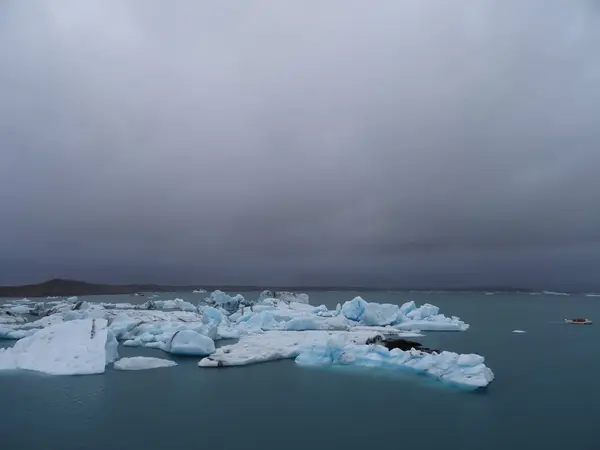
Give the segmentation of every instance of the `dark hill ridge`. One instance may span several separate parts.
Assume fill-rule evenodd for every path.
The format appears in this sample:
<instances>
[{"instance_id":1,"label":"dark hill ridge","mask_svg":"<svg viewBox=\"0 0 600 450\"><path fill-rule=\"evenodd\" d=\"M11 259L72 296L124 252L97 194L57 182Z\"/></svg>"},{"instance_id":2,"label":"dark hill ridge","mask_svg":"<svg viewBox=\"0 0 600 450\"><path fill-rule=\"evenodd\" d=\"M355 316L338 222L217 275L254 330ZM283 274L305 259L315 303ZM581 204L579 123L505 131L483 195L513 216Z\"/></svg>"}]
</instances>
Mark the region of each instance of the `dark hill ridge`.
<instances>
[{"instance_id":1,"label":"dark hill ridge","mask_svg":"<svg viewBox=\"0 0 600 450\"><path fill-rule=\"evenodd\" d=\"M96 284L80 281L60 279L53 279L42 283L36 284L16 286L0 286L0 297L36 297L59 296L96 295L127 294L132 294L138 292L167 292L180 290L184 287L166 286L162 286L150 284L115 285L103 284Z\"/></svg>"},{"instance_id":2,"label":"dark hill ridge","mask_svg":"<svg viewBox=\"0 0 600 450\"><path fill-rule=\"evenodd\" d=\"M69 296L133 294L139 292L190 292L195 289L202 288L210 292L219 289L230 292L257 291L267 289L278 291L397 291L408 291L412 289L404 288L383 287L378 288L363 286L243 286L239 285L219 286L197 285L192 286L147 284L133 284L119 285L92 283L81 281L56 278L37 284L14 286L0 286L0 297L9 297L13 298L26 297ZM532 291L528 289L506 288L496 287L478 287L476 288L461 288L439 289L439 291L452 292L494 292L514 293L519 292L524 293ZM427 292L427 289L413 289L412 292Z\"/></svg>"}]
</instances>

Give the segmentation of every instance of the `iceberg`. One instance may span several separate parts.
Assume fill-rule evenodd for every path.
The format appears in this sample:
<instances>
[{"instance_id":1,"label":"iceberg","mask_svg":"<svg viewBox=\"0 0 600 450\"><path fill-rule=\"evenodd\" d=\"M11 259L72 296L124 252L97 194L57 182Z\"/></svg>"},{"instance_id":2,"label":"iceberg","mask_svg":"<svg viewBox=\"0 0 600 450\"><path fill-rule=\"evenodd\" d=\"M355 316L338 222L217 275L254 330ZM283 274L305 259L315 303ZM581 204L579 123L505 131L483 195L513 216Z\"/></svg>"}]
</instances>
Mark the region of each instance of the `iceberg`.
<instances>
[{"instance_id":1,"label":"iceberg","mask_svg":"<svg viewBox=\"0 0 600 450\"><path fill-rule=\"evenodd\" d=\"M109 334L106 319L86 319L66 322L50 326L20 340L12 348L0 349L0 370L22 369L36 371L54 375L82 375L104 373L106 364L117 358L116 341Z\"/></svg>"},{"instance_id":2,"label":"iceberg","mask_svg":"<svg viewBox=\"0 0 600 450\"><path fill-rule=\"evenodd\" d=\"M207 302L223 308L229 312L233 312L237 310L241 304L245 302L244 296L238 294L232 297L225 293L219 290L215 290L217 291L212 292L207 300Z\"/></svg>"},{"instance_id":3,"label":"iceberg","mask_svg":"<svg viewBox=\"0 0 600 450\"><path fill-rule=\"evenodd\" d=\"M177 365L177 363L173 361L165 359L152 357L137 356L135 357L128 357L120 359L114 363L114 368L118 370L142 370L159 368L172 367Z\"/></svg>"},{"instance_id":4,"label":"iceberg","mask_svg":"<svg viewBox=\"0 0 600 450\"><path fill-rule=\"evenodd\" d=\"M370 303L358 296L352 300L345 302L341 309L341 314L349 320L370 326L391 326L398 330L444 331L465 331L470 326L456 317L449 318L439 313L439 307L429 304L425 304L417 308L413 300L402 305Z\"/></svg>"},{"instance_id":5,"label":"iceberg","mask_svg":"<svg viewBox=\"0 0 600 450\"><path fill-rule=\"evenodd\" d=\"M275 292L275 298L287 303L296 302L296 303L309 304L309 296L304 293L284 292Z\"/></svg>"},{"instance_id":6,"label":"iceberg","mask_svg":"<svg viewBox=\"0 0 600 450\"><path fill-rule=\"evenodd\" d=\"M197 307L191 303L187 302L179 298L172 300L159 300L153 301L154 308L159 309L177 309L182 311L193 312L197 311Z\"/></svg>"},{"instance_id":7,"label":"iceberg","mask_svg":"<svg viewBox=\"0 0 600 450\"><path fill-rule=\"evenodd\" d=\"M522 334L526 333L526 331L517 329L516 329L511 332L517 334Z\"/></svg>"},{"instance_id":8,"label":"iceberg","mask_svg":"<svg viewBox=\"0 0 600 450\"><path fill-rule=\"evenodd\" d=\"M189 329L176 332L171 339L170 343L163 349L172 354L194 356L204 356L209 355L215 352L214 340L193 330Z\"/></svg>"},{"instance_id":9,"label":"iceberg","mask_svg":"<svg viewBox=\"0 0 600 450\"><path fill-rule=\"evenodd\" d=\"M30 313L31 312L33 308L23 305L18 305L10 308L7 310L12 314L21 315L25 315Z\"/></svg>"},{"instance_id":10,"label":"iceberg","mask_svg":"<svg viewBox=\"0 0 600 450\"><path fill-rule=\"evenodd\" d=\"M235 344L220 347L210 356L201 360L198 364L201 367L239 366L247 365L282 359L293 359L300 353L303 348L308 348L312 346L325 345L332 336L345 336L348 342L365 344L367 340L373 336L373 332L368 330L345 332L312 331L270 331L258 334L244 336ZM403 337L413 337L414 333L402 333Z\"/></svg>"},{"instance_id":11,"label":"iceberg","mask_svg":"<svg viewBox=\"0 0 600 450\"><path fill-rule=\"evenodd\" d=\"M356 297L352 300L344 303L341 308L341 313L347 318L354 321L360 321L365 311L367 304L367 302L360 297Z\"/></svg>"},{"instance_id":12,"label":"iceberg","mask_svg":"<svg viewBox=\"0 0 600 450\"><path fill-rule=\"evenodd\" d=\"M362 316L362 321L365 325L382 326L390 325L397 322L399 319L400 313L400 309L398 305L389 304L367 303L364 308Z\"/></svg>"},{"instance_id":13,"label":"iceberg","mask_svg":"<svg viewBox=\"0 0 600 450\"><path fill-rule=\"evenodd\" d=\"M325 343L315 344L310 348L306 348L298 354L295 361L298 365L313 367L344 366L367 367L388 370L408 370L419 373L423 373L436 378L443 382L467 389L476 389L485 387L494 380L494 373L485 365L483 356L472 354L460 354L444 351L440 353L428 353L413 349L404 351L399 349L389 350L382 345L363 345L355 343L350 343L342 336L330 339Z\"/></svg>"},{"instance_id":14,"label":"iceberg","mask_svg":"<svg viewBox=\"0 0 600 450\"><path fill-rule=\"evenodd\" d=\"M17 316L9 312L6 312L0 311L0 324L15 324L27 322L25 318L21 316Z\"/></svg>"}]
</instances>

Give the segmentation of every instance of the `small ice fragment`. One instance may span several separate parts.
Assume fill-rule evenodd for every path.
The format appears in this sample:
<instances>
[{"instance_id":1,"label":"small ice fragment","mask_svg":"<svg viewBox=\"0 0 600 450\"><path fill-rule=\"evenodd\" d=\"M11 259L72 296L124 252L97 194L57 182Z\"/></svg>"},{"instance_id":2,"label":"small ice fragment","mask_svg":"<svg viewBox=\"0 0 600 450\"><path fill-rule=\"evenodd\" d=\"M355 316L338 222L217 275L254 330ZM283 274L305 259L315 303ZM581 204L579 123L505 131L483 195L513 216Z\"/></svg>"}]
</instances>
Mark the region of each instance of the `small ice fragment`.
<instances>
[{"instance_id":1,"label":"small ice fragment","mask_svg":"<svg viewBox=\"0 0 600 450\"><path fill-rule=\"evenodd\" d=\"M172 367L177 365L177 363L173 361L165 359L152 357L137 356L135 357L130 357L122 358L114 363L114 368L120 370L142 370L159 368Z\"/></svg>"}]
</instances>

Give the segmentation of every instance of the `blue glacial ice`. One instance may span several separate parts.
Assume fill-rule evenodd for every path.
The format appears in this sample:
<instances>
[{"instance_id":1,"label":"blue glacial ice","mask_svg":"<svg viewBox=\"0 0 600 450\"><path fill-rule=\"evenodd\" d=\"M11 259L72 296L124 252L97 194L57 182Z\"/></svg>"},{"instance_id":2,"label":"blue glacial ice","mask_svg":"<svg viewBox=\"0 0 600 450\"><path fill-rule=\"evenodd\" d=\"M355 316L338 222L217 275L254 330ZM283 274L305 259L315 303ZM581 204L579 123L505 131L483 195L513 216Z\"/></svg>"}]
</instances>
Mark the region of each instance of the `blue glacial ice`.
<instances>
[{"instance_id":1,"label":"blue glacial ice","mask_svg":"<svg viewBox=\"0 0 600 450\"><path fill-rule=\"evenodd\" d=\"M172 354L178 355L197 356L206 356L215 352L215 345L212 339L191 329L177 331L172 337L169 343L164 348L164 350Z\"/></svg>"},{"instance_id":2,"label":"blue glacial ice","mask_svg":"<svg viewBox=\"0 0 600 450\"><path fill-rule=\"evenodd\" d=\"M426 353L415 349L404 351L397 349L389 350L382 345L363 345L347 341L345 335L331 337L326 343L318 343L299 352L294 362L303 366L319 367L342 366L375 368L390 371L410 371L426 374L446 383L469 389L475 389L487 386L494 378L494 373L485 365L483 356L472 354L460 354L444 351L440 353Z\"/></svg>"},{"instance_id":3,"label":"blue glacial ice","mask_svg":"<svg viewBox=\"0 0 600 450\"><path fill-rule=\"evenodd\" d=\"M402 305L370 303L357 296L353 300L345 302L341 309L341 313L349 320L369 326L390 326L398 330L444 331L465 331L470 326L456 317L447 317L439 313L439 308L433 305L425 304L417 308L413 301L407 302Z\"/></svg>"}]
</instances>

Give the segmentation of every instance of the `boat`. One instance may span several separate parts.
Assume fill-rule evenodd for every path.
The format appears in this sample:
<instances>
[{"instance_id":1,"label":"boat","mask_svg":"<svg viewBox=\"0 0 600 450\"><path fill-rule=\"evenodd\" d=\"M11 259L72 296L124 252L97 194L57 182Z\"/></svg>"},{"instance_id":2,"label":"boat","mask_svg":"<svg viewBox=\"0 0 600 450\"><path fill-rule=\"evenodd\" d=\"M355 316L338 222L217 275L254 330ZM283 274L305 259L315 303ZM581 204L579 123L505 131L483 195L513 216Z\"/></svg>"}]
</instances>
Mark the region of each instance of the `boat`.
<instances>
[{"instance_id":1,"label":"boat","mask_svg":"<svg viewBox=\"0 0 600 450\"><path fill-rule=\"evenodd\" d=\"M593 323L590 319L582 318L574 318L572 319L565 319L565 323L569 324L573 324L588 325Z\"/></svg>"}]
</instances>

